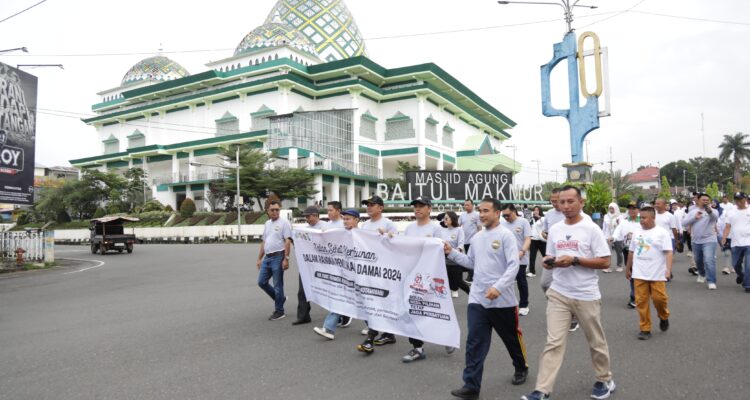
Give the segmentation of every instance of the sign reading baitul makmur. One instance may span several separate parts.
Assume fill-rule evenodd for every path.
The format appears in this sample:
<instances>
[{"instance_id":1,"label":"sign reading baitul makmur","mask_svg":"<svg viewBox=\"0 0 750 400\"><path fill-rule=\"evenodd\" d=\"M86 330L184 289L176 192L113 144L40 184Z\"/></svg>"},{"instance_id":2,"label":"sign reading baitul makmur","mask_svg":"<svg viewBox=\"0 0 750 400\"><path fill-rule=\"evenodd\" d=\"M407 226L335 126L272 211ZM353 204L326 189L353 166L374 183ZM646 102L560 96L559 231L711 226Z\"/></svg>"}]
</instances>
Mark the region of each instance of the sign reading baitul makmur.
<instances>
[{"instance_id":1,"label":"sign reading baitul makmur","mask_svg":"<svg viewBox=\"0 0 750 400\"><path fill-rule=\"evenodd\" d=\"M21 204L33 204L34 180L35 130L37 94L37 78L33 76L10 66L0 63L0 203Z\"/></svg>"},{"instance_id":2,"label":"sign reading baitul makmur","mask_svg":"<svg viewBox=\"0 0 750 400\"><path fill-rule=\"evenodd\" d=\"M442 241L435 238L421 238L397 236L391 238L371 231L335 229L323 232L299 227L293 234L295 253L307 299L332 312L367 321L369 326L376 330L398 334L445 346L459 347L460 333L448 285Z\"/></svg>"}]
</instances>

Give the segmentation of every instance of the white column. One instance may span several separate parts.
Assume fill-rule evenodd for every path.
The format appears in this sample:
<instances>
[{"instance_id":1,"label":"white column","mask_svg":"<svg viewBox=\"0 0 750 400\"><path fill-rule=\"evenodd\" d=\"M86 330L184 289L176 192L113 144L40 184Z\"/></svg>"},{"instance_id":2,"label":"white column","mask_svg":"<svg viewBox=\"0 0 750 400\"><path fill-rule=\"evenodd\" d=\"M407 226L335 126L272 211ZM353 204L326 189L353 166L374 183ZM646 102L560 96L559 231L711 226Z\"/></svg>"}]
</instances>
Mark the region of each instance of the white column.
<instances>
[{"instance_id":1,"label":"white column","mask_svg":"<svg viewBox=\"0 0 750 400\"><path fill-rule=\"evenodd\" d=\"M322 174L315 174L314 179L314 188L318 192L314 194L314 198L315 202L317 202L322 201L323 197L323 192L324 188L322 178Z\"/></svg>"},{"instance_id":2,"label":"white column","mask_svg":"<svg viewBox=\"0 0 750 400\"><path fill-rule=\"evenodd\" d=\"M354 174L361 175L360 169L359 148L359 144L361 140L359 135L360 129L361 116L363 112L360 108L360 95L362 91L361 89L350 89L349 91L351 95L351 103L350 107L353 109L352 122L351 126L352 128L352 160L355 167Z\"/></svg>"},{"instance_id":3,"label":"white column","mask_svg":"<svg viewBox=\"0 0 750 400\"><path fill-rule=\"evenodd\" d=\"M179 160L177 157L177 153L173 153L175 154L172 154L172 183L180 182L179 181Z\"/></svg>"},{"instance_id":4,"label":"white column","mask_svg":"<svg viewBox=\"0 0 750 400\"><path fill-rule=\"evenodd\" d=\"M292 85L284 84L279 85L280 105L279 110L276 110L277 114L285 114L293 112L293 111L289 102L289 95L292 89Z\"/></svg>"},{"instance_id":5,"label":"white column","mask_svg":"<svg viewBox=\"0 0 750 400\"><path fill-rule=\"evenodd\" d=\"M365 183L364 187L361 188L361 199L364 200L369 198L369 182L367 181L365 181Z\"/></svg>"},{"instance_id":6,"label":"white column","mask_svg":"<svg viewBox=\"0 0 750 400\"><path fill-rule=\"evenodd\" d=\"M310 154L308 158L308 163L307 167L310 171L311 170L315 169L315 154L314 152L310 152Z\"/></svg>"},{"instance_id":7,"label":"white column","mask_svg":"<svg viewBox=\"0 0 750 400\"><path fill-rule=\"evenodd\" d=\"M441 156L437 161L437 170L443 170L444 168L444 162L442 156L441 154Z\"/></svg>"},{"instance_id":8,"label":"white column","mask_svg":"<svg viewBox=\"0 0 750 400\"><path fill-rule=\"evenodd\" d=\"M354 179L350 179L350 183L347 186L347 197L346 201L347 207L354 208L356 208L355 183Z\"/></svg>"},{"instance_id":9,"label":"white column","mask_svg":"<svg viewBox=\"0 0 750 400\"><path fill-rule=\"evenodd\" d=\"M331 189L332 195L329 200L330 201L340 201L340 183L339 178L338 176L334 176L334 181L331 185Z\"/></svg>"},{"instance_id":10,"label":"white column","mask_svg":"<svg viewBox=\"0 0 750 400\"><path fill-rule=\"evenodd\" d=\"M418 164L421 169L426 169L425 135L425 127L427 115L425 109L426 95L417 95L417 109L415 125L418 148Z\"/></svg>"},{"instance_id":11,"label":"white column","mask_svg":"<svg viewBox=\"0 0 750 400\"><path fill-rule=\"evenodd\" d=\"M195 155L194 150L190 150L189 152L188 163L188 181L191 181L196 180L196 167L192 165L195 161Z\"/></svg>"},{"instance_id":12,"label":"white column","mask_svg":"<svg viewBox=\"0 0 750 400\"><path fill-rule=\"evenodd\" d=\"M383 160L382 156L379 155L377 159L378 174L378 178L381 179L383 179Z\"/></svg>"},{"instance_id":13,"label":"white column","mask_svg":"<svg viewBox=\"0 0 750 400\"><path fill-rule=\"evenodd\" d=\"M297 168L298 166L298 149L296 148L289 148L288 156L288 160L289 168Z\"/></svg>"}]
</instances>

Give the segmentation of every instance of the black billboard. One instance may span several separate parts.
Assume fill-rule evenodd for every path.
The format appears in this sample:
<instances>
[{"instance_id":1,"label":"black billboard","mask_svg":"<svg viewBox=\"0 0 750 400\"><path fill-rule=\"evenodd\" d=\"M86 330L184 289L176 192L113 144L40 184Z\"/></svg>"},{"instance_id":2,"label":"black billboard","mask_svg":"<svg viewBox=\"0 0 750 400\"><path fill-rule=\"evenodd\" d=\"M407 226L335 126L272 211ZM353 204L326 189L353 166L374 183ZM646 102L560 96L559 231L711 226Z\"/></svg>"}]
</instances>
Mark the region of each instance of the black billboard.
<instances>
[{"instance_id":1,"label":"black billboard","mask_svg":"<svg viewBox=\"0 0 750 400\"><path fill-rule=\"evenodd\" d=\"M434 200L452 201L470 199L477 200L487 197L498 199L503 201L514 200L539 201L543 200L541 186L537 185L512 185L512 174L508 173L483 171L406 171L405 176L406 186L404 195L410 199L421 196Z\"/></svg>"},{"instance_id":2,"label":"black billboard","mask_svg":"<svg viewBox=\"0 0 750 400\"><path fill-rule=\"evenodd\" d=\"M0 62L0 203L33 205L35 152L35 138L37 95L37 77Z\"/></svg>"}]
</instances>

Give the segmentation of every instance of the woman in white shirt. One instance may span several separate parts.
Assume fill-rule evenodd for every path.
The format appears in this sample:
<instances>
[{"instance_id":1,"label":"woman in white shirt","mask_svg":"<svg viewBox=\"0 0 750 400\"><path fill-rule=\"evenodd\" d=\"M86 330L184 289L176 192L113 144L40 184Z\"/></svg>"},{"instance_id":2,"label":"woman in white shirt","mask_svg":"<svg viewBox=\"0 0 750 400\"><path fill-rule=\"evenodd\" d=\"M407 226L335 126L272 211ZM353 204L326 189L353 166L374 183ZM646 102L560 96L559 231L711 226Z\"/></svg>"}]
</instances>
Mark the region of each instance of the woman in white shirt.
<instances>
[{"instance_id":1,"label":"woman in white shirt","mask_svg":"<svg viewBox=\"0 0 750 400\"><path fill-rule=\"evenodd\" d=\"M604 235L608 242L613 248L616 254L617 263L616 272L622 272L624 264L627 260L623 260L622 254L623 250L623 242L614 238L614 232L617 227L623 218L620 212L619 206L613 202L608 205L608 213L604 216L602 228ZM607 273L611 272L610 267L601 272Z\"/></svg>"},{"instance_id":2,"label":"woman in white shirt","mask_svg":"<svg viewBox=\"0 0 750 400\"><path fill-rule=\"evenodd\" d=\"M541 253L542 259L546 254L546 241L543 236L542 233L544 229L545 220L544 213L540 206L535 206L532 213L531 238L531 242L529 250L529 261L527 277L535 277L535 264L537 251Z\"/></svg>"},{"instance_id":3,"label":"woman in white shirt","mask_svg":"<svg viewBox=\"0 0 750 400\"><path fill-rule=\"evenodd\" d=\"M465 238L463 229L459 225L459 220L457 215L454 211L449 211L444 214L441 224L443 228L443 239L450 244L451 247L463 251ZM450 260L446 257L446 264L449 281L449 285L453 298L458 298L458 288L468 294L470 289L467 283L463 281L463 267Z\"/></svg>"}]
</instances>

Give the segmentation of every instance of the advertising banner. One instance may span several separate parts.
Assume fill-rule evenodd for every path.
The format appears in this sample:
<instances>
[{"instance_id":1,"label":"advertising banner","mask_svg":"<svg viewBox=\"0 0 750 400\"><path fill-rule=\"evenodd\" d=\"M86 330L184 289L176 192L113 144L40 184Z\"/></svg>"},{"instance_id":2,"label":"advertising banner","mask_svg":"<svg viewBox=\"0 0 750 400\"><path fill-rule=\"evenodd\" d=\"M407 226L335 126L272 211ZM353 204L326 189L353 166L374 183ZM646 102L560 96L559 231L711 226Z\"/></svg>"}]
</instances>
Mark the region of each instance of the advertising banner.
<instances>
[{"instance_id":1,"label":"advertising banner","mask_svg":"<svg viewBox=\"0 0 750 400\"><path fill-rule=\"evenodd\" d=\"M33 205L35 149L35 137L37 94L37 78L16 68L0 63L0 203Z\"/></svg>"},{"instance_id":2,"label":"advertising banner","mask_svg":"<svg viewBox=\"0 0 750 400\"><path fill-rule=\"evenodd\" d=\"M324 232L297 227L293 233L295 253L307 299L332 312L367 321L369 326L373 329L419 339L427 342L459 348L460 332L449 290L442 241L435 238L423 238L396 236L392 238L369 231L336 229Z\"/></svg>"},{"instance_id":3,"label":"advertising banner","mask_svg":"<svg viewBox=\"0 0 750 400\"><path fill-rule=\"evenodd\" d=\"M470 199L478 200L487 197L498 199L502 201L542 201L542 187L538 185L516 185L512 183L512 174L501 172L479 171L406 171L405 176L406 188L402 189L406 198L411 199L422 196L434 200L450 201Z\"/></svg>"}]
</instances>

